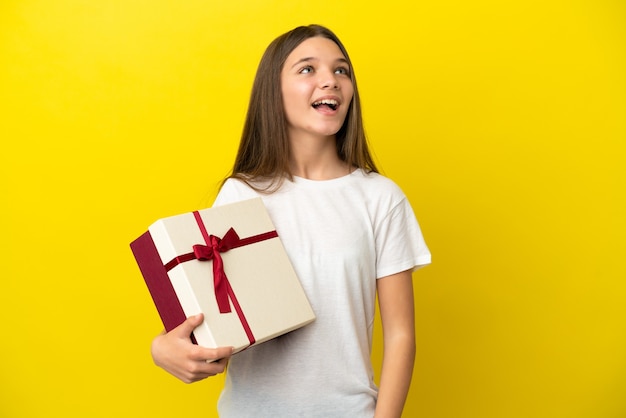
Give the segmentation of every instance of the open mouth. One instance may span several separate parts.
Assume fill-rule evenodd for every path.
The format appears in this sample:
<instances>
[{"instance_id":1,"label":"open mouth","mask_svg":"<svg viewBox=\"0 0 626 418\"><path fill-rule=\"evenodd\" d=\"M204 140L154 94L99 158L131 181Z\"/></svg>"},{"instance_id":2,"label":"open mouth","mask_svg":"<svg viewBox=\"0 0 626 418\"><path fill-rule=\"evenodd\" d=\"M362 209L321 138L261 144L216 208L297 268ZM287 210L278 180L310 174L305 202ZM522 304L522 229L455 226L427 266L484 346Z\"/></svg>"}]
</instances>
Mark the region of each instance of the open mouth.
<instances>
[{"instance_id":1,"label":"open mouth","mask_svg":"<svg viewBox=\"0 0 626 418\"><path fill-rule=\"evenodd\" d=\"M312 105L315 109L324 108L324 107L333 110L333 111L337 109L339 105L338 101L333 99L324 99L314 102Z\"/></svg>"}]
</instances>

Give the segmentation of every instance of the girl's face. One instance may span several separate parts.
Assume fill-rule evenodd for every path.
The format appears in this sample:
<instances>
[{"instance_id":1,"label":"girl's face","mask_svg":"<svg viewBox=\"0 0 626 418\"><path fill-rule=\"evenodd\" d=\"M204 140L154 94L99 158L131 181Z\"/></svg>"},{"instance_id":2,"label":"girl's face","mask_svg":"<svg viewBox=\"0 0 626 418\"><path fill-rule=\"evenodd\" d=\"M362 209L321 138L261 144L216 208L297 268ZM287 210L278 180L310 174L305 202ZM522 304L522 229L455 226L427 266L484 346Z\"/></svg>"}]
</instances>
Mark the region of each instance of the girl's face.
<instances>
[{"instance_id":1,"label":"girl's face","mask_svg":"<svg viewBox=\"0 0 626 418\"><path fill-rule=\"evenodd\" d=\"M313 37L304 41L290 53L286 60L281 73L281 85L283 97L283 103L288 124L289 139L305 136L324 137L334 136L343 125L354 91L348 63L338 46L332 40L322 37Z\"/></svg>"}]
</instances>

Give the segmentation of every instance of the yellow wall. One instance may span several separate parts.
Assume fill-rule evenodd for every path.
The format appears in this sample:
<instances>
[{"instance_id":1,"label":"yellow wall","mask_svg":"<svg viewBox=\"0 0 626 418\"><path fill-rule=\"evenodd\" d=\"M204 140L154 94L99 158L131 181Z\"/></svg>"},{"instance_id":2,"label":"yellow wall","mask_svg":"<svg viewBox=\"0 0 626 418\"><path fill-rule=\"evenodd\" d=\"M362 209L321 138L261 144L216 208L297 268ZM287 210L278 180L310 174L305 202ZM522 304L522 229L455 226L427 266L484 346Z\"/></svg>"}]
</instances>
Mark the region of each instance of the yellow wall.
<instances>
[{"instance_id":1,"label":"yellow wall","mask_svg":"<svg viewBox=\"0 0 626 418\"><path fill-rule=\"evenodd\" d=\"M297 25L318 22L332 27L350 50L359 79L368 132L380 165L407 191L434 255L434 265L415 274L419 356L405 416L464 418L616 418L626 416L626 274L625 264L626 88L626 8L620 0L470 1L388 1L378 4L354 0L342 2L162 0L11 0L0 3L0 179L2 278L0 294L0 417L49 417L190 416L201 407L212 417L222 378L193 385L182 384L152 365L148 345L161 326L127 244L155 219L203 207L211 203L218 182L227 172L234 156L254 72L263 49L275 36ZM376 338L375 363L380 361L380 338Z\"/></svg>"}]
</instances>

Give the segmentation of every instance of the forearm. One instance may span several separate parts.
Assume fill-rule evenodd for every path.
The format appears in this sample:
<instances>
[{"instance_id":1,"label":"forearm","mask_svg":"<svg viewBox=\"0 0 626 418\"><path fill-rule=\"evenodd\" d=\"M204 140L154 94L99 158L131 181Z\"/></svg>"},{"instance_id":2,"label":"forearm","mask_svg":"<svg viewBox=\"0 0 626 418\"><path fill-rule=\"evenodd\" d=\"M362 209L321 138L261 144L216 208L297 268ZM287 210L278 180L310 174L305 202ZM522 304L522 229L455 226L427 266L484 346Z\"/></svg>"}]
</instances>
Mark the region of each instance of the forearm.
<instances>
[{"instance_id":1,"label":"forearm","mask_svg":"<svg viewBox=\"0 0 626 418\"><path fill-rule=\"evenodd\" d=\"M377 283L378 296L383 332L383 360L375 418L396 418L401 417L411 381L415 357L415 334L412 278L411 271L408 270L397 274L379 279Z\"/></svg>"},{"instance_id":2,"label":"forearm","mask_svg":"<svg viewBox=\"0 0 626 418\"><path fill-rule=\"evenodd\" d=\"M409 333L402 335L397 335L391 338L384 340L384 352L375 418L392 418L401 417L411 381L415 357L415 342L414 333Z\"/></svg>"}]
</instances>

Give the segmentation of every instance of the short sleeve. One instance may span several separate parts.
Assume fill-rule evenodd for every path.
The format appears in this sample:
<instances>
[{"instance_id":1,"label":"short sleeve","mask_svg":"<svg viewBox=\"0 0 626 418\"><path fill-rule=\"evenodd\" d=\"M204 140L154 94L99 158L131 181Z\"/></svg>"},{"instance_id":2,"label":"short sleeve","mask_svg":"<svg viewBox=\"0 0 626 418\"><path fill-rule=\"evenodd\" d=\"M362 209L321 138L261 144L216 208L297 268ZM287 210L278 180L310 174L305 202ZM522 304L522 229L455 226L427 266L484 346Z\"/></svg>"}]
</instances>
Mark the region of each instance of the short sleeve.
<instances>
[{"instance_id":1,"label":"short sleeve","mask_svg":"<svg viewBox=\"0 0 626 418\"><path fill-rule=\"evenodd\" d=\"M431 255L423 237L421 230L412 208L406 197L403 197L387 214L375 228L376 262L376 270L377 278L381 278L407 270L413 271L423 266L431 263Z\"/></svg>"}]
</instances>

